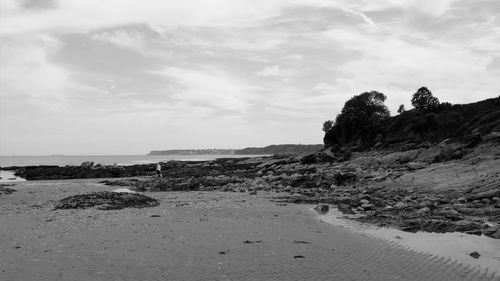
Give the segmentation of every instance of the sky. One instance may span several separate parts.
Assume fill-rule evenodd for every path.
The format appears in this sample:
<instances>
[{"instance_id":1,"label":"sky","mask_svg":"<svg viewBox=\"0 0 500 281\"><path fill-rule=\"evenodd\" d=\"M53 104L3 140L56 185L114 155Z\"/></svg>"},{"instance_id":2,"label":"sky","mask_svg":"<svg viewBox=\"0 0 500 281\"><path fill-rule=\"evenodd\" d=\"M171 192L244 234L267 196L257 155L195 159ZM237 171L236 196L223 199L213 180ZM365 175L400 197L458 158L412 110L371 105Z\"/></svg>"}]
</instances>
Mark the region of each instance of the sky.
<instances>
[{"instance_id":1,"label":"sky","mask_svg":"<svg viewBox=\"0 0 500 281\"><path fill-rule=\"evenodd\" d=\"M336 117L346 100L363 92L375 90L387 95L387 104L393 115L401 103L411 109L411 96L420 86L427 86L441 102L467 103L498 96L500 91L500 2L496 0L187 0L180 1L130 0L0 0L0 155L42 155L59 154L82 155L146 154L151 150L191 148L238 148L285 143L322 144L322 122Z\"/></svg>"}]
</instances>

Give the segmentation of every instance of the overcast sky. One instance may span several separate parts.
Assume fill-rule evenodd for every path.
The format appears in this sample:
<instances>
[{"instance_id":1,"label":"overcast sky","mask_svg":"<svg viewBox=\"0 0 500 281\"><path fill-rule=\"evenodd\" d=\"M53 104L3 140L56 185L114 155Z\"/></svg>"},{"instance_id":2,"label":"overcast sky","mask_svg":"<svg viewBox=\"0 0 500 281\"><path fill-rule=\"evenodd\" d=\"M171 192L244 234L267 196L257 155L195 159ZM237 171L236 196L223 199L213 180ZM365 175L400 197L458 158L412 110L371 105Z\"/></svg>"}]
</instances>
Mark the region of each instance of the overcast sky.
<instances>
[{"instance_id":1,"label":"overcast sky","mask_svg":"<svg viewBox=\"0 0 500 281\"><path fill-rule=\"evenodd\" d=\"M345 101L354 95L373 90L386 93L387 103L393 115L401 103L410 108L411 95L421 86L426 86L442 101L466 103L498 96L500 91L500 1L496 0L379 0L186 0L178 1L136 0L0 0L0 126L0 155L96 154L144 154L153 149L196 148L239 148L284 143L322 143L322 121L335 118Z\"/></svg>"}]
</instances>

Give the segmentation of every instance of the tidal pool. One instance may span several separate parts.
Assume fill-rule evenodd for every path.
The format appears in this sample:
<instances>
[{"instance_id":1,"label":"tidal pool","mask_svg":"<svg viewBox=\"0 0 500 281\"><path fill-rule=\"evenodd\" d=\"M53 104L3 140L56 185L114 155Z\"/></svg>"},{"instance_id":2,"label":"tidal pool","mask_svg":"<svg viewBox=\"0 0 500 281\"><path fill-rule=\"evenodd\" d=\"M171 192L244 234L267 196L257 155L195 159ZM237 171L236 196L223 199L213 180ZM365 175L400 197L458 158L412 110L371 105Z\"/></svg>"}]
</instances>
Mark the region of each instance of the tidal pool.
<instances>
[{"instance_id":1,"label":"tidal pool","mask_svg":"<svg viewBox=\"0 0 500 281\"><path fill-rule=\"evenodd\" d=\"M322 221L338 226L345 227L356 232L383 239L390 242L418 252L427 253L462 263L467 266L481 270L482 272L493 273L500 276L500 240L491 238L483 235L479 236L456 232L450 233L438 233L420 232L414 233L401 231L393 228L379 227L351 220L352 216L343 215L337 208L330 206L330 211L325 214L318 214L318 218ZM481 256L476 259L468 255L476 250ZM314 205L308 208L313 210Z\"/></svg>"}]
</instances>

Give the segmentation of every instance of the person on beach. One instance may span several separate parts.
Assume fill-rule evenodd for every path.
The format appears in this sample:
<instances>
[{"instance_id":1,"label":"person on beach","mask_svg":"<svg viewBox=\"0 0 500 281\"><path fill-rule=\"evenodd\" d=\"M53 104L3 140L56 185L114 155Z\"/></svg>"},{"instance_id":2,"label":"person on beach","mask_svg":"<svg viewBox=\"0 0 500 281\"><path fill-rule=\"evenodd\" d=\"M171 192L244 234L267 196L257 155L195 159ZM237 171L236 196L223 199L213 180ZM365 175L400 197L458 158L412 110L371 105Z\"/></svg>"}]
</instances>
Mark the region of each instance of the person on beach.
<instances>
[{"instance_id":1,"label":"person on beach","mask_svg":"<svg viewBox=\"0 0 500 281\"><path fill-rule=\"evenodd\" d=\"M161 167L160 163L157 163L156 168L156 173L159 178L162 178Z\"/></svg>"}]
</instances>

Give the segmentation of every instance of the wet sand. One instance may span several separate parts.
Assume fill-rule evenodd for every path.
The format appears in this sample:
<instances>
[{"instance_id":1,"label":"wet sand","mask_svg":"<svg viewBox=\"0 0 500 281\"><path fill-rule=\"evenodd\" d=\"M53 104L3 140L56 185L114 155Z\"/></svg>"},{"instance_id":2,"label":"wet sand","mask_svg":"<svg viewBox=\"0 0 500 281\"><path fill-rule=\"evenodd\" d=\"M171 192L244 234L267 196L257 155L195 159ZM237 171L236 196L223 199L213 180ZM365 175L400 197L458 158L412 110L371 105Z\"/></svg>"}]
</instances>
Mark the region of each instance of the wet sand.
<instances>
[{"instance_id":1,"label":"wet sand","mask_svg":"<svg viewBox=\"0 0 500 281\"><path fill-rule=\"evenodd\" d=\"M314 214L302 206L290 204L285 205L270 201L271 193L258 194L209 192L162 192L145 194L160 200L160 206L152 208L104 211L95 209L53 211L51 202L68 196L93 191L110 191L116 188L97 184L98 180L21 182L12 187L18 192L0 196L0 280L249 280L500 280L500 278L431 255L413 252L386 241L344 228L321 222Z\"/></svg>"}]
</instances>

